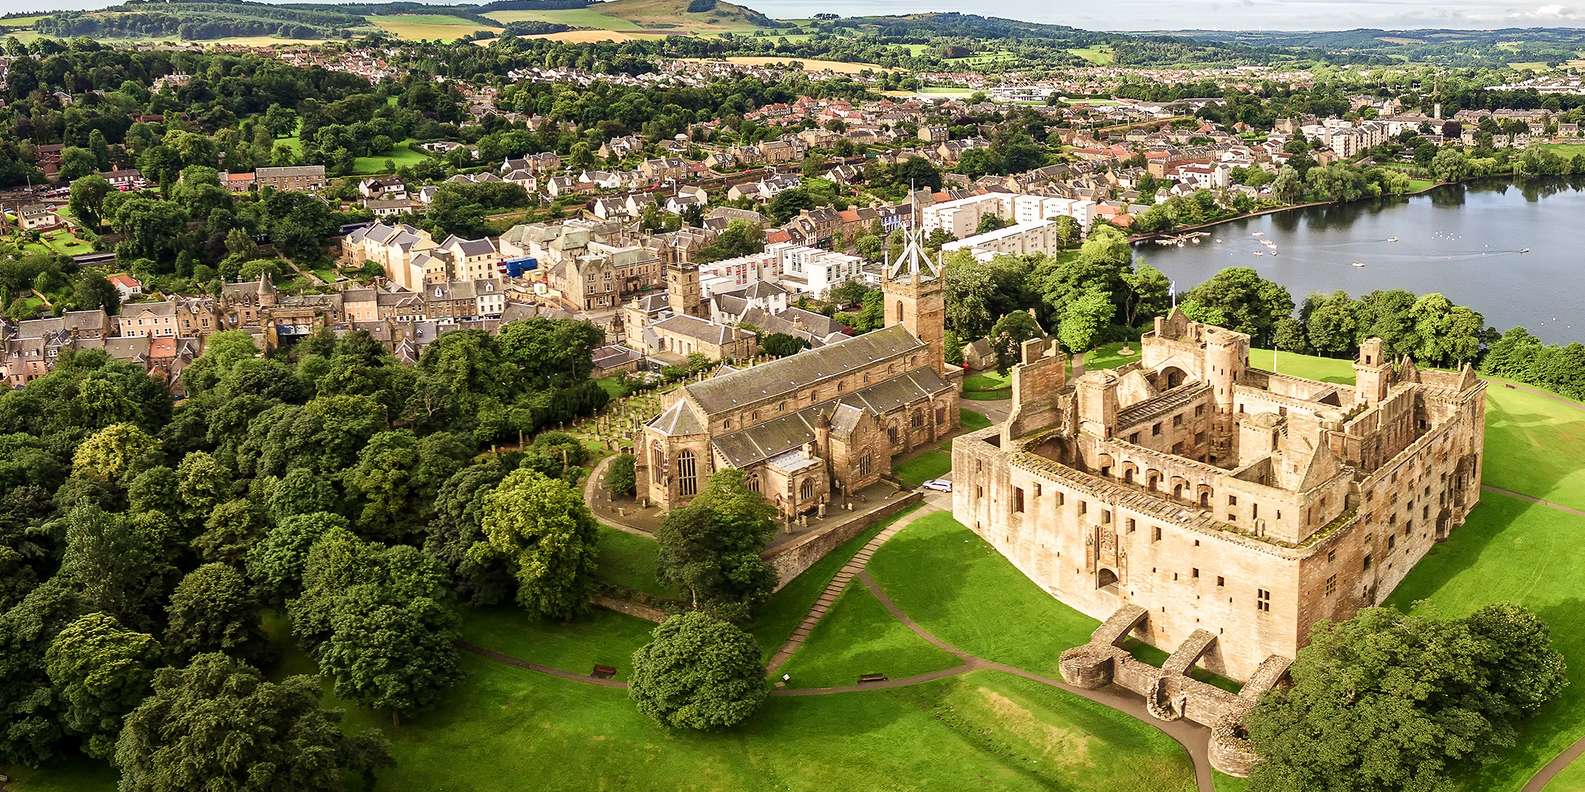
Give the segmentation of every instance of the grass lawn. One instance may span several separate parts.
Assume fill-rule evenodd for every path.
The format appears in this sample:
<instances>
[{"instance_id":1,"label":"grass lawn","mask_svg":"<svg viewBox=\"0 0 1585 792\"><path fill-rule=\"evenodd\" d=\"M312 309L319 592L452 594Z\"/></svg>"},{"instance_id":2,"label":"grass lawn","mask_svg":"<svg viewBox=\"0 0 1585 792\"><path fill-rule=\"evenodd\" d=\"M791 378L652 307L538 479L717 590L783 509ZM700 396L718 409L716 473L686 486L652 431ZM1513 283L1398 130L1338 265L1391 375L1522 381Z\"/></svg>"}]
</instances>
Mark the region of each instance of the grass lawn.
<instances>
[{"instance_id":1,"label":"grass lawn","mask_svg":"<svg viewBox=\"0 0 1585 792\"><path fill-rule=\"evenodd\" d=\"M501 779L525 779L520 787L541 790L634 789L775 789L779 790L884 789L906 778L911 789L954 790L976 787L1004 790L1193 790L1192 771L1181 750L1159 731L1076 697L1022 680L984 672L902 690L808 698L772 698L745 728L716 734L670 733L640 716L622 691L596 689L466 657L467 678L438 710L388 731L399 765L381 773L378 789L450 791L513 788Z\"/></svg>"},{"instance_id":2,"label":"grass lawn","mask_svg":"<svg viewBox=\"0 0 1585 792\"><path fill-rule=\"evenodd\" d=\"M411 138L394 144L390 150L379 155L355 158L352 175L370 175L388 173L392 171L385 165L388 160L397 168L421 162L429 156L420 150L411 147Z\"/></svg>"},{"instance_id":3,"label":"grass lawn","mask_svg":"<svg viewBox=\"0 0 1585 792\"><path fill-rule=\"evenodd\" d=\"M678 593L656 580L656 561L658 553L658 545L654 540L601 525L600 530L598 569L597 575L601 579L625 588L663 597L674 597Z\"/></svg>"},{"instance_id":4,"label":"grass lawn","mask_svg":"<svg viewBox=\"0 0 1585 792\"><path fill-rule=\"evenodd\" d=\"M1572 507L1585 509L1585 412L1558 399L1515 388L1505 388L1501 379L1488 383L1486 424L1487 429L1483 483L1558 502Z\"/></svg>"},{"instance_id":5,"label":"grass lawn","mask_svg":"<svg viewBox=\"0 0 1585 792\"><path fill-rule=\"evenodd\" d=\"M1085 370L1113 369L1139 360L1139 344L1127 342L1109 342L1087 353L1085 357ZM1125 347L1129 348L1132 354L1124 356L1119 352Z\"/></svg>"},{"instance_id":6,"label":"grass lawn","mask_svg":"<svg viewBox=\"0 0 1585 792\"><path fill-rule=\"evenodd\" d=\"M991 424L991 420L982 414L966 408L960 408L960 426L963 432L970 432L989 427Z\"/></svg>"},{"instance_id":7,"label":"grass lawn","mask_svg":"<svg viewBox=\"0 0 1585 792\"><path fill-rule=\"evenodd\" d=\"M894 679L958 665L957 659L933 646L891 617L879 601L861 584L856 582L849 586L829 613L816 627L807 641L782 670L791 676L792 687L831 687L854 684L861 674L882 673Z\"/></svg>"},{"instance_id":8,"label":"grass lawn","mask_svg":"<svg viewBox=\"0 0 1585 792\"><path fill-rule=\"evenodd\" d=\"M86 758L78 758L49 765L39 770L33 770L23 767L4 768L4 774L11 776L11 780L7 789L11 792L112 792L116 791L118 774L107 764Z\"/></svg>"},{"instance_id":9,"label":"grass lawn","mask_svg":"<svg viewBox=\"0 0 1585 792\"><path fill-rule=\"evenodd\" d=\"M458 16L443 14L394 14L390 15L372 15L366 18L373 25L400 38L410 40L438 40L444 42L453 41L462 36L481 30L497 32L502 28L486 26Z\"/></svg>"},{"instance_id":10,"label":"grass lawn","mask_svg":"<svg viewBox=\"0 0 1585 792\"><path fill-rule=\"evenodd\" d=\"M1552 782L1545 788L1546 792L1585 792L1585 759L1577 759L1554 778Z\"/></svg>"},{"instance_id":11,"label":"grass lawn","mask_svg":"<svg viewBox=\"0 0 1585 792\"><path fill-rule=\"evenodd\" d=\"M995 369L988 369L965 376L963 387L965 398L974 399L1001 399L1010 398L1010 375L999 374Z\"/></svg>"},{"instance_id":12,"label":"grass lawn","mask_svg":"<svg viewBox=\"0 0 1585 792\"><path fill-rule=\"evenodd\" d=\"M588 673L596 663L619 668L618 678L626 678L631 668L631 657L634 651L649 642L655 624L600 608L593 609L590 614L567 624L541 620L511 604L493 607L463 610L461 636L475 644L523 659L576 673Z\"/></svg>"},{"instance_id":13,"label":"grass lawn","mask_svg":"<svg viewBox=\"0 0 1585 792\"><path fill-rule=\"evenodd\" d=\"M1570 158L1578 154L1585 154L1585 143L1557 143L1555 144L1542 144L1542 147L1547 149L1565 158Z\"/></svg>"},{"instance_id":14,"label":"grass lawn","mask_svg":"<svg viewBox=\"0 0 1585 792\"><path fill-rule=\"evenodd\" d=\"M619 381L621 375L613 375L613 376L596 379L596 382L613 400L621 398L625 395Z\"/></svg>"},{"instance_id":15,"label":"grass lawn","mask_svg":"<svg viewBox=\"0 0 1585 792\"><path fill-rule=\"evenodd\" d=\"M935 635L973 654L1043 673L1056 673L1062 650L1088 641L1098 622L1061 603L1043 591L990 546L946 513L935 513L919 519L880 548L870 561L869 571L901 609Z\"/></svg>"},{"instance_id":16,"label":"grass lawn","mask_svg":"<svg viewBox=\"0 0 1585 792\"><path fill-rule=\"evenodd\" d=\"M1213 770L1213 781L1216 792L1245 792L1248 788L1250 783L1247 779L1235 777Z\"/></svg>"},{"instance_id":17,"label":"grass lawn","mask_svg":"<svg viewBox=\"0 0 1585 792\"><path fill-rule=\"evenodd\" d=\"M816 562L772 596L768 603L762 606L750 630L768 659L782 645L797 626L840 568L872 538L887 526L917 507L910 507L872 525Z\"/></svg>"},{"instance_id":18,"label":"grass lawn","mask_svg":"<svg viewBox=\"0 0 1585 792\"><path fill-rule=\"evenodd\" d=\"M949 448L935 448L914 455L895 464L893 468L893 475L905 489L915 489L926 481L943 476L951 470L951 456Z\"/></svg>"},{"instance_id":19,"label":"grass lawn","mask_svg":"<svg viewBox=\"0 0 1585 792\"><path fill-rule=\"evenodd\" d=\"M1562 749L1585 734L1585 605L1579 585L1585 578L1585 519L1504 496L1483 492L1480 505L1464 526L1454 531L1448 540L1432 549L1391 596L1386 604L1413 613L1455 618L1491 602L1515 602L1533 610L1549 625L1554 643L1567 657L1570 686L1540 713L1521 725L1516 746L1463 784L1469 790L1517 789Z\"/></svg>"},{"instance_id":20,"label":"grass lawn","mask_svg":"<svg viewBox=\"0 0 1585 792\"><path fill-rule=\"evenodd\" d=\"M1123 645L1134 658L1159 667L1164 666L1171 653L1131 637L1124 640ZM1243 685L1235 681L1206 670L1198 666L1191 666L1187 676L1237 694Z\"/></svg>"},{"instance_id":21,"label":"grass lawn","mask_svg":"<svg viewBox=\"0 0 1585 792\"><path fill-rule=\"evenodd\" d=\"M331 284L335 282L338 275L336 267L332 266L323 266L321 267L312 269L313 274L326 284Z\"/></svg>"}]
</instances>

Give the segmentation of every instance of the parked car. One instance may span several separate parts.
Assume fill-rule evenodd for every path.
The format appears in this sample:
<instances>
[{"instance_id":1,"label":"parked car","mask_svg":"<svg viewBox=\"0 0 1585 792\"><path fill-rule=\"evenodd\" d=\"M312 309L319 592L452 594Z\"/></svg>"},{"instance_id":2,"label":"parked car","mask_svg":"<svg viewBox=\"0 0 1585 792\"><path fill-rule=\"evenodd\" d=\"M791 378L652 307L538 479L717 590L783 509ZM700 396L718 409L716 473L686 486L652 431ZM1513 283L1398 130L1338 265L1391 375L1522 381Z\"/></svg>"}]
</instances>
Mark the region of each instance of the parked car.
<instances>
[{"instance_id":1,"label":"parked car","mask_svg":"<svg viewBox=\"0 0 1585 792\"><path fill-rule=\"evenodd\" d=\"M946 479L932 479L924 482L921 486L924 489L949 493L953 491L951 481Z\"/></svg>"}]
</instances>

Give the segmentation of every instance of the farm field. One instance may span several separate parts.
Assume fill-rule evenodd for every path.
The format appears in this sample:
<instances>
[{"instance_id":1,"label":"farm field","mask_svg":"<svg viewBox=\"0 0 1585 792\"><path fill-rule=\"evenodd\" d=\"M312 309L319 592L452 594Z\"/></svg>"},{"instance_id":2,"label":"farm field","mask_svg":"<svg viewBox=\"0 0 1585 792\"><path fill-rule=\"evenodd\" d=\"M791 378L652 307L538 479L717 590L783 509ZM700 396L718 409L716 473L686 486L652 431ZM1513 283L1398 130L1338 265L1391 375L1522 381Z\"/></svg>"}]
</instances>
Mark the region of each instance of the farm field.
<instances>
[{"instance_id":1,"label":"farm field","mask_svg":"<svg viewBox=\"0 0 1585 792\"><path fill-rule=\"evenodd\" d=\"M461 17L443 14L396 14L392 15L373 15L368 17L369 22L380 29L400 38L410 40L437 40L448 42L481 30L496 32L501 29L483 25Z\"/></svg>"},{"instance_id":2,"label":"farm field","mask_svg":"<svg viewBox=\"0 0 1585 792\"><path fill-rule=\"evenodd\" d=\"M642 30L641 26L632 21L591 8L574 9L524 10L499 11L485 14L487 18L506 24L514 22L535 21L564 24L596 30L621 31L633 31Z\"/></svg>"},{"instance_id":3,"label":"farm field","mask_svg":"<svg viewBox=\"0 0 1585 792\"><path fill-rule=\"evenodd\" d=\"M1115 54L1111 46L1101 45L1068 49L1067 52L1081 58L1094 65L1111 65L1115 60Z\"/></svg>"},{"instance_id":4,"label":"farm field","mask_svg":"<svg viewBox=\"0 0 1585 792\"><path fill-rule=\"evenodd\" d=\"M779 57L753 56L731 56L719 59L734 64L752 66L780 65L799 63L804 71L817 71L824 70L838 73L855 74L865 71L886 71L886 68L875 64L846 62L820 59L806 59ZM707 59L687 59L701 62Z\"/></svg>"}]
</instances>

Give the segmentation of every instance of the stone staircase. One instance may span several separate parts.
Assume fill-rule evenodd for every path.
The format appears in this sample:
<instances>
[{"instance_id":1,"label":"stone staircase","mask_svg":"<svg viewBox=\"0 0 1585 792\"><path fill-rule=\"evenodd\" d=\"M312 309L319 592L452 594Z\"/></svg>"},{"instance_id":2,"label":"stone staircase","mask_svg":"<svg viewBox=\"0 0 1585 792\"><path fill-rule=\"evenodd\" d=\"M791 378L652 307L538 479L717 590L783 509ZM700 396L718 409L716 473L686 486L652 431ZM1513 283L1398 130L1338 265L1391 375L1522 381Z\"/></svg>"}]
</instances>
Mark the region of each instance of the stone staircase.
<instances>
[{"instance_id":1,"label":"stone staircase","mask_svg":"<svg viewBox=\"0 0 1585 792\"><path fill-rule=\"evenodd\" d=\"M779 670L804 643L815 627L835 604L854 577L867 566L868 561L881 546L919 517L938 510L927 507L915 510L879 533L868 542L836 573L795 630L773 656L767 668L768 672L773 674Z\"/></svg>"},{"instance_id":2,"label":"stone staircase","mask_svg":"<svg viewBox=\"0 0 1585 792\"><path fill-rule=\"evenodd\" d=\"M1137 626L1144 621L1148 613L1144 608L1131 604L1124 604L1092 633L1091 642L1111 646L1117 645Z\"/></svg>"},{"instance_id":3,"label":"stone staircase","mask_svg":"<svg viewBox=\"0 0 1585 792\"><path fill-rule=\"evenodd\" d=\"M1202 629L1195 631L1177 647L1162 665L1162 674L1175 675L1184 675L1216 640L1216 635Z\"/></svg>"},{"instance_id":4,"label":"stone staircase","mask_svg":"<svg viewBox=\"0 0 1585 792\"><path fill-rule=\"evenodd\" d=\"M1287 672L1293 663L1293 659L1274 654L1262 661L1240 690L1239 695L1252 704L1256 702L1262 694L1274 687Z\"/></svg>"}]
</instances>

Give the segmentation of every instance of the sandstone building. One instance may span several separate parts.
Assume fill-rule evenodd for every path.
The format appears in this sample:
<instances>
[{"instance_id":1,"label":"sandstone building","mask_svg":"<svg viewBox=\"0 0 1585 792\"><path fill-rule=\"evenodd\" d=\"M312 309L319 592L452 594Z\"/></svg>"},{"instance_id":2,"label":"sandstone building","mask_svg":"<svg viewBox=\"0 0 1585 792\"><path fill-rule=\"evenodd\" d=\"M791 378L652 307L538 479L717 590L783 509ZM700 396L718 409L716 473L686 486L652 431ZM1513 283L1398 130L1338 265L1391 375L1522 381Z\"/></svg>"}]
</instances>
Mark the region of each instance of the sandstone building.
<instances>
[{"instance_id":1,"label":"sandstone building","mask_svg":"<svg viewBox=\"0 0 1585 792\"><path fill-rule=\"evenodd\" d=\"M1359 609L1381 603L1431 547L1461 525L1478 498L1484 428L1484 385L1468 367L1458 373L1418 370L1410 360L1385 361L1379 338L1362 344L1352 388L1251 368L1248 335L1193 322L1174 310L1141 339L1141 361L1114 371L1092 371L1066 382L1064 358L1037 339L1024 344L1024 362L1012 370L1013 407L1005 424L957 438L953 447L954 514L1055 598L1108 624L1109 642L1131 634L1171 653L1179 673L1194 664L1235 679L1274 682L1320 619L1345 619ZM1219 712L1182 713L1207 723ZM1086 662L1113 662L1093 652Z\"/></svg>"},{"instance_id":2,"label":"sandstone building","mask_svg":"<svg viewBox=\"0 0 1585 792\"><path fill-rule=\"evenodd\" d=\"M959 426L957 372L947 373L943 357L944 321L943 282L940 267L927 259L916 231L898 261L884 268L885 328L746 369L732 370L675 390L663 396L662 413L645 425L634 440L639 495L666 510L689 502L715 470L728 467L744 470L750 488L764 495L786 518L818 511L836 493L854 492L874 484L890 472L893 457L942 440Z\"/></svg>"}]
</instances>

